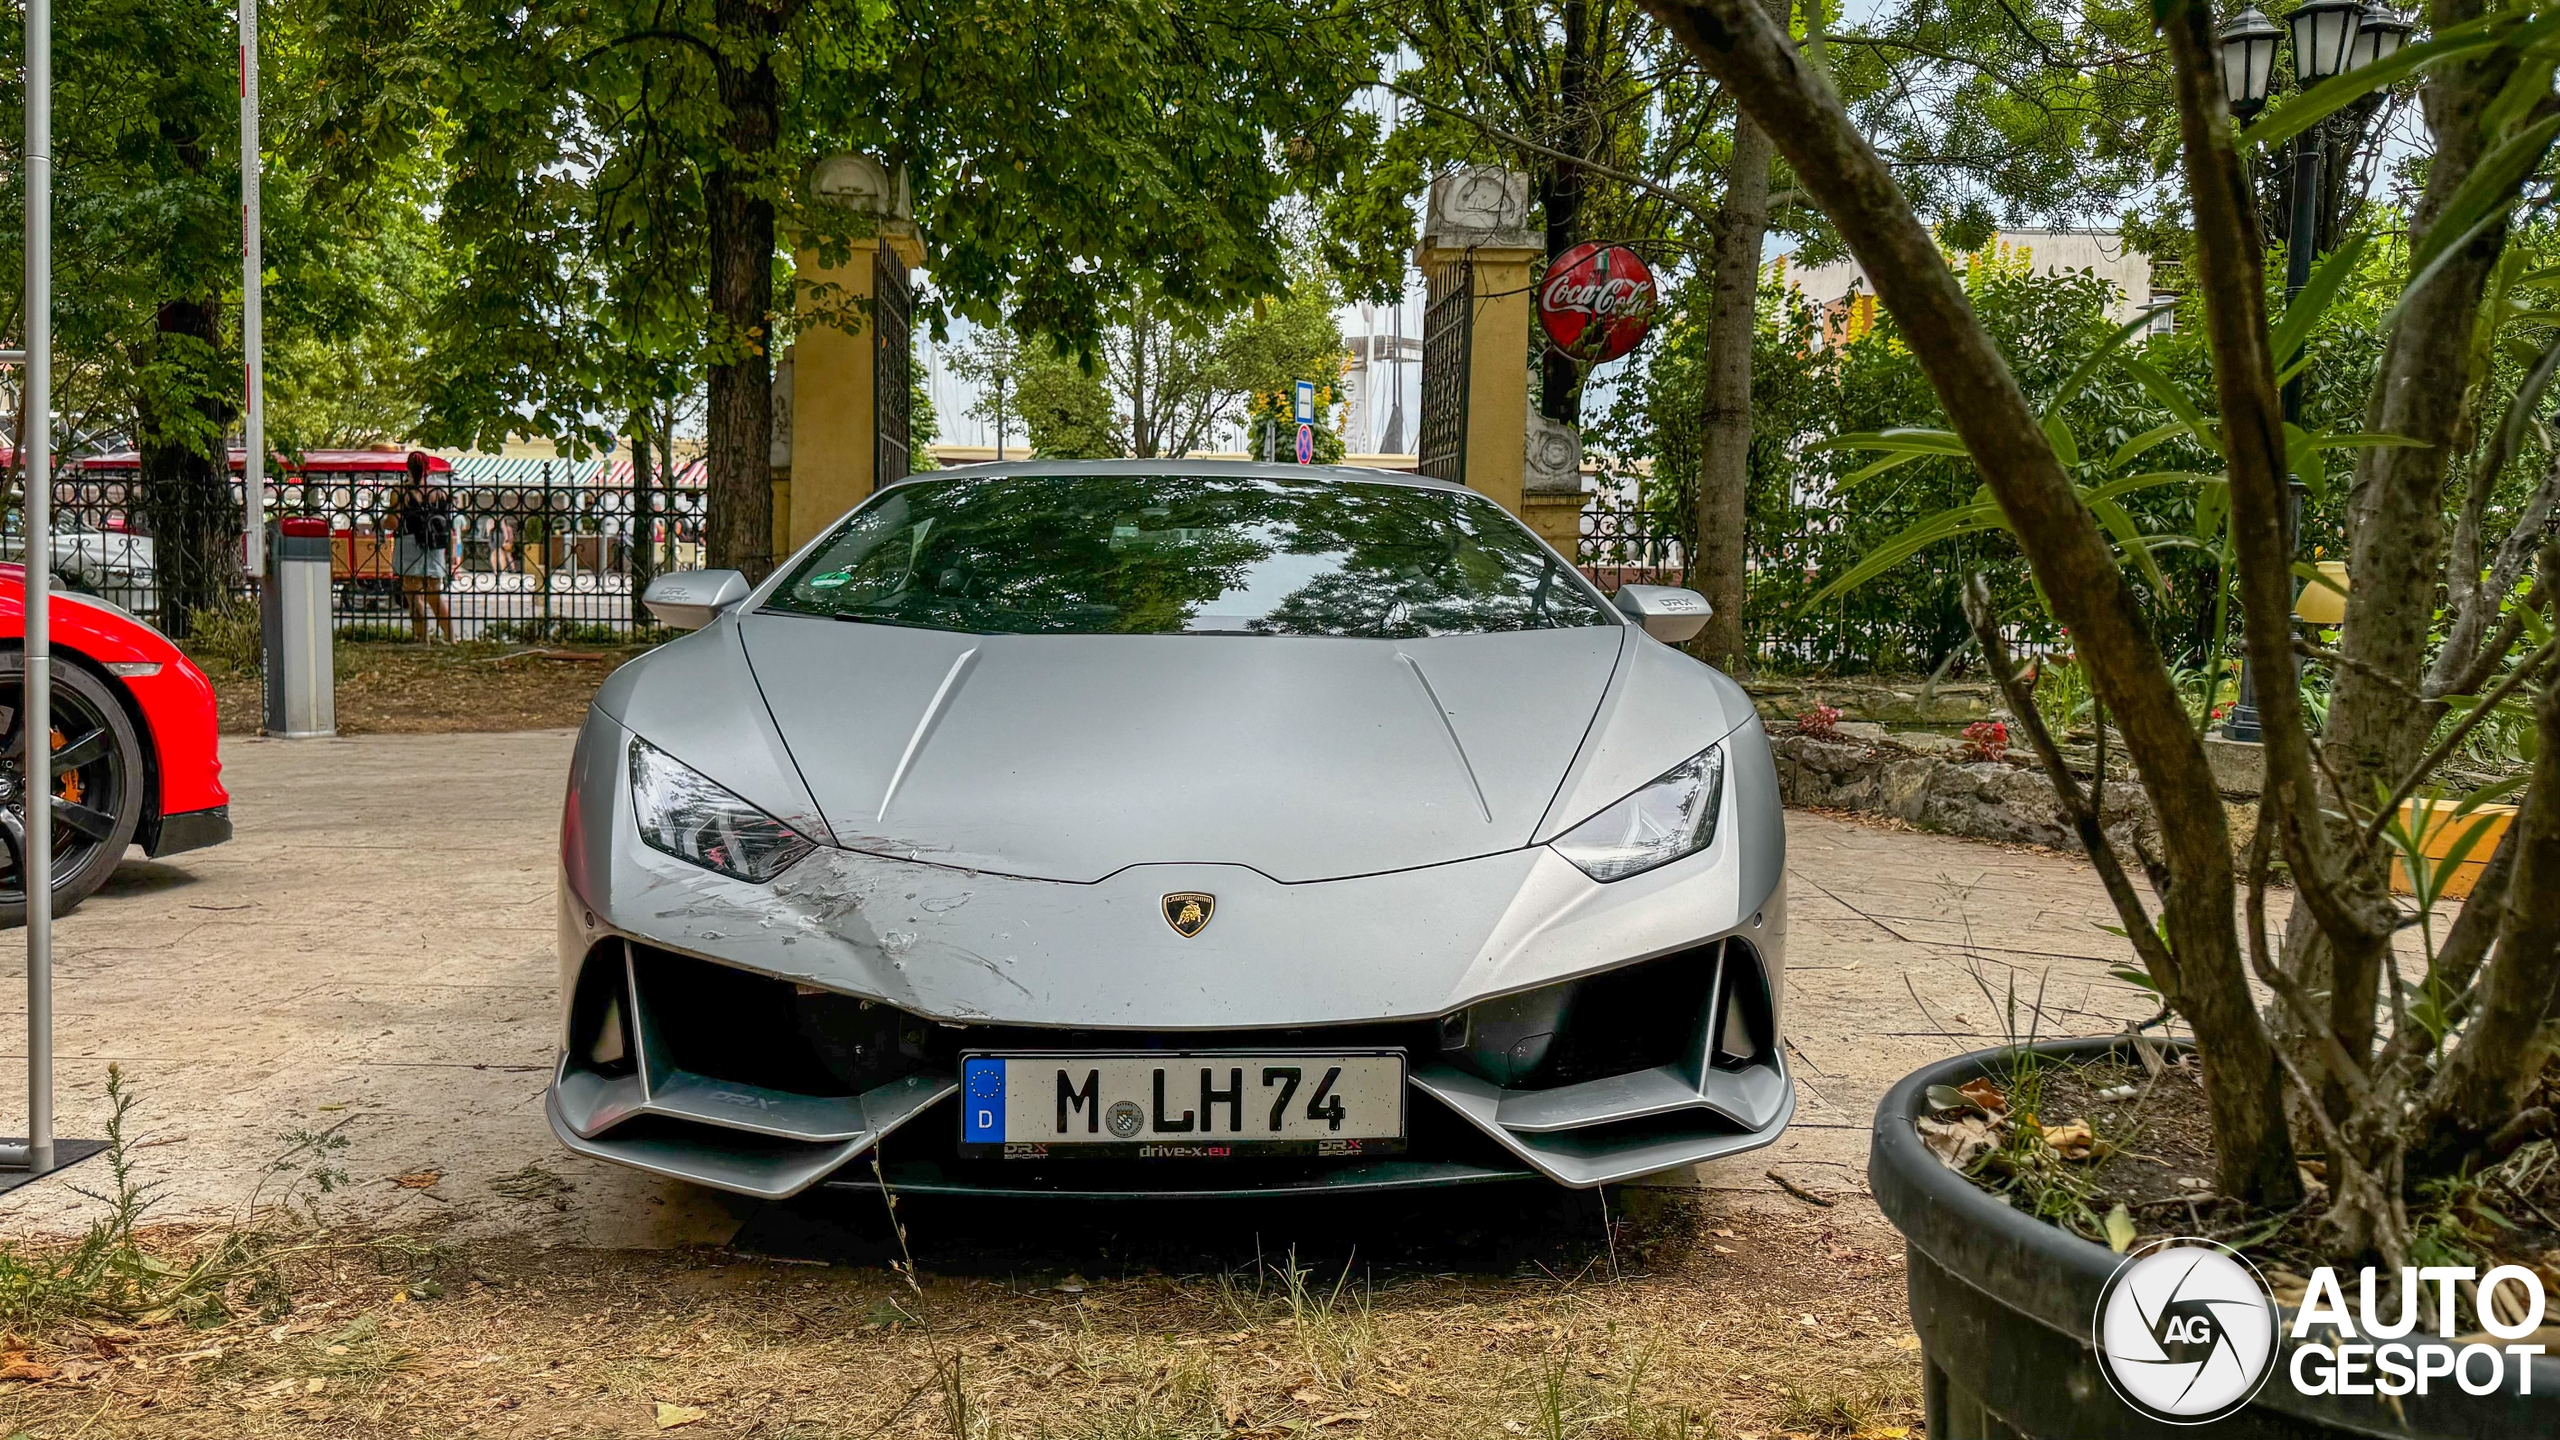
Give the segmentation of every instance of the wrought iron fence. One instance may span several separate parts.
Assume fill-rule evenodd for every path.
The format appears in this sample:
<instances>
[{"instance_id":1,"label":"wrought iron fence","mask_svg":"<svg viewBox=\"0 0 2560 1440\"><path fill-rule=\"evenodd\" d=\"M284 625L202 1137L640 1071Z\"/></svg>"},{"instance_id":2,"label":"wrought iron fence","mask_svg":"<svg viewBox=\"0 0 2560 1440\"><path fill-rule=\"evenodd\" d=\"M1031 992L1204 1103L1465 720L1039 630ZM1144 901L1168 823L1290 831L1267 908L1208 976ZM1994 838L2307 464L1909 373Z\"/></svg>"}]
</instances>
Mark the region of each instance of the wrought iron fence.
<instances>
[{"instance_id":1,"label":"wrought iron fence","mask_svg":"<svg viewBox=\"0 0 2560 1440\"><path fill-rule=\"evenodd\" d=\"M1576 563L1606 593L1628 583L1679 586L1687 585L1687 559L1682 527L1676 519L1629 504L1611 502L1602 497L1588 504L1581 514Z\"/></svg>"},{"instance_id":2,"label":"wrought iron fence","mask_svg":"<svg viewBox=\"0 0 2560 1440\"><path fill-rule=\"evenodd\" d=\"M599 641L650 627L638 597L647 575L702 564L705 499L698 462L637 495L629 464L509 461L477 468L468 460L462 469L433 476L455 502L454 526L441 589L457 639ZM399 471L322 471L315 468L268 482L269 516L323 516L332 523L333 618L340 632L411 628L414 614L394 567L395 535L388 517ZM55 483L54 569L68 583L148 616L161 610L161 558L136 499L137 471L102 467L68 472ZM240 599L252 593L235 551L227 588ZM229 496L235 518L244 500L240 477L232 475Z\"/></svg>"}]
</instances>

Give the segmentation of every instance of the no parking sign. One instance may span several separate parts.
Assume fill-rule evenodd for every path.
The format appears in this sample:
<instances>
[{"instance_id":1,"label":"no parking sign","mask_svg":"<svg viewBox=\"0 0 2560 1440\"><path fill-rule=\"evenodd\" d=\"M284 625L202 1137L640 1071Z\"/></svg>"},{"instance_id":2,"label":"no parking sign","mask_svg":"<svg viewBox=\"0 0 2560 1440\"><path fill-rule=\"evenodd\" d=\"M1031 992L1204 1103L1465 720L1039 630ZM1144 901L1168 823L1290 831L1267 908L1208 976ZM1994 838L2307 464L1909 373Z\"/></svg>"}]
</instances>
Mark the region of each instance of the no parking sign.
<instances>
[{"instance_id":1,"label":"no parking sign","mask_svg":"<svg viewBox=\"0 0 2560 1440\"><path fill-rule=\"evenodd\" d=\"M1303 465L1312 463L1315 447L1313 425L1301 422L1297 427L1295 450L1297 462Z\"/></svg>"}]
</instances>

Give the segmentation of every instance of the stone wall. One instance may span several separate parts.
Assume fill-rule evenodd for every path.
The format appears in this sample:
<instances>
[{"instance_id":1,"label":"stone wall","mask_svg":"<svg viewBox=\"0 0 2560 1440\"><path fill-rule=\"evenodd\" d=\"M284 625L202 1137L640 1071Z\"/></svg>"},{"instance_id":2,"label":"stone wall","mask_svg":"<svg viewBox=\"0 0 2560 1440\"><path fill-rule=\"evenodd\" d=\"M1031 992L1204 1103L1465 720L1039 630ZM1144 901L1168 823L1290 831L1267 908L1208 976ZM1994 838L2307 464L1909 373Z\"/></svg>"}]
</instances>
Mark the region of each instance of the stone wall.
<instances>
[{"instance_id":1,"label":"stone wall","mask_svg":"<svg viewBox=\"0 0 2560 1440\"><path fill-rule=\"evenodd\" d=\"M1782 800L1788 806L1829 808L1884 814L1926 830L2009 843L2026 843L2074 851L2081 848L2042 769L2030 764L1963 760L1959 748L1941 736L1845 735L1838 740L1782 733L1772 735ZM2133 830L2153 828L2148 803L2136 785L2121 780L2110 784L2105 798L2109 832L2127 855Z\"/></svg>"}]
</instances>

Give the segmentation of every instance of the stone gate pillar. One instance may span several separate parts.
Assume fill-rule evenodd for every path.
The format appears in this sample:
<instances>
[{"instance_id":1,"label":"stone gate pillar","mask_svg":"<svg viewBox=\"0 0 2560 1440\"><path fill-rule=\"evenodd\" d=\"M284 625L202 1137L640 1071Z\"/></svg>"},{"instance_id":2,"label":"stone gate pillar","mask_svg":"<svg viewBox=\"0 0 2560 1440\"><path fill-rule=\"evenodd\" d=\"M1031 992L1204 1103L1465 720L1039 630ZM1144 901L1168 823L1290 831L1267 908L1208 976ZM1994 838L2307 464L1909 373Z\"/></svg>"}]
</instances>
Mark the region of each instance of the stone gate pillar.
<instances>
[{"instance_id":1,"label":"stone gate pillar","mask_svg":"<svg viewBox=\"0 0 2560 1440\"><path fill-rule=\"evenodd\" d=\"M1525 514L1523 482L1529 435L1528 359L1533 327L1531 290L1544 252L1542 235L1529 225L1527 176L1498 168L1474 166L1440 178L1432 185L1416 262L1427 284L1418 467L1423 473L1465 484L1518 515Z\"/></svg>"},{"instance_id":2,"label":"stone gate pillar","mask_svg":"<svg viewBox=\"0 0 2560 1440\"><path fill-rule=\"evenodd\" d=\"M903 171L893 175L869 157L844 155L820 163L811 180L818 199L874 217L880 235L876 241L856 241L844 265L824 265L815 247L798 248L795 301L798 335L790 356L789 445L774 457L785 475L777 491L777 557L805 543L881 486L911 473L907 424L910 396L909 273L923 261L922 245L910 215Z\"/></svg>"}]
</instances>

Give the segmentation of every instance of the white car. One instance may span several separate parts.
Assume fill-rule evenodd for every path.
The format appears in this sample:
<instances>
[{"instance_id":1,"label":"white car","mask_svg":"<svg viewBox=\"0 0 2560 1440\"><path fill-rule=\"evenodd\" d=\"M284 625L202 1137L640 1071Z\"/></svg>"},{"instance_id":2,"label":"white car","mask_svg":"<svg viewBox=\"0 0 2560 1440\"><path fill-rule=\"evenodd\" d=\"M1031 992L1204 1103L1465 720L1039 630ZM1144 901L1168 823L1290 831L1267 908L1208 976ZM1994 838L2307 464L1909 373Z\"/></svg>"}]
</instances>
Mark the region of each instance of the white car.
<instances>
[{"instance_id":1,"label":"white car","mask_svg":"<svg viewBox=\"0 0 2560 1440\"><path fill-rule=\"evenodd\" d=\"M1590 1187L1771 1144L1794 1107L1782 1046L1786 845L1770 742L1746 693L1673 645L1705 623L1707 602L1688 591L1628 585L1609 598L1491 500L1441 480L1320 467L1180 461L1038 462L934 472L882 490L756 587L734 570L662 575L643 598L663 623L695 631L618 670L595 698L574 758L561 840L561 1056L547 1104L554 1133L577 1153L768 1199L824 1184L1025 1196L1335 1192L1526 1178Z\"/></svg>"},{"instance_id":2,"label":"white car","mask_svg":"<svg viewBox=\"0 0 2560 1440\"><path fill-rule=\"evenodd\" d=\"M51 526L50 567L57 580L66 587L100 594L131 610L146 611L152 607L157 586L153 540L147 536L97 529L75 517L56 515ZM0 537L0 558L18 562L24 558L23 517L12 512Z\"/></svg>"}]
</instances>

